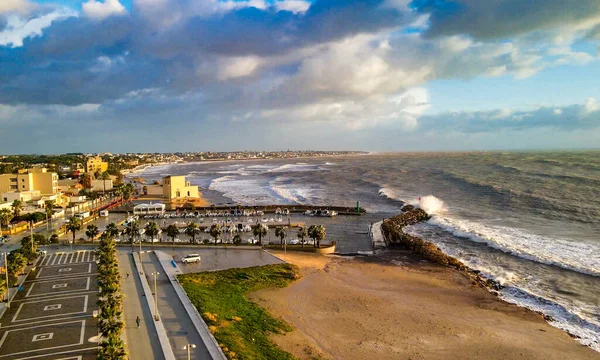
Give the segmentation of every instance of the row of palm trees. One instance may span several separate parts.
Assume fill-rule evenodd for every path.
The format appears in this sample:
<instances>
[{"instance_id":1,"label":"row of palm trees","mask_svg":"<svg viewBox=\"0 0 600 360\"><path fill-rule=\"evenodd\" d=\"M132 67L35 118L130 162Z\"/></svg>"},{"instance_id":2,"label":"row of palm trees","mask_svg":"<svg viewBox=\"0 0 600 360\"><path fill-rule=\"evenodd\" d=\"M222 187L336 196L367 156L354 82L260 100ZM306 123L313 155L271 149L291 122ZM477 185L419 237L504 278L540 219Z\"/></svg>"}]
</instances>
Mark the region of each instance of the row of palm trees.
<instances>
[{"instance_id":1,"label":"row of palm trees","mask_svg":"<svg viewBox=\"0 0 600 360\"><path fill-rule=\"evenodd\" d=\"M123 306L123 297L121 293L120 275L118 266L117 253L114 237L109 231L105 231L101 236L100 245L97 250L98 255L98 283L100 288L98 304L99 308L98 322L98 326L102 341L97 359L126 359L127 355L124 342L121 337L124 324L122 320Z\"/></svg>"},{"instance_id":2,"label":"row of palm trees","mask_svg":"<svg viewBox=\"0 0 600 360\"><path fill-rule=\"evenodd\" d=\"M196 244L196 238L201 232L199 225L194 222L189 222L182 231L177 225L173 224L168 225L164 230L167 236L174 242L175 238L182 233L188 236L192 244ZM321 225L312 225L307 228L303 227L299 228L297 235L301 242L303 248L304 246L304 239L307 238L313 239L313 247L320 247L320 241L324 240L326 235L325 227ZM128 223L124 233L128 236L131 243L140 235L140 227L137 221L132 221ZM144 228L144 232L147 237L153 239L162 231L156 222L148 222ZM258 245L262 245L262 239L267 235L268 227L263 224L257 224L252 227L253 236L258 237ZM212 224L209 231L210 236L213 238L216 245L221 238L224 232L223 227L219 224ZM275 236L280 238L282 246L287 233L283 226L279 226L275 228ZM236 245L241 244L242 240L241 235L237 234L232 238L232 242ZM93 238L97 233L97 228L90 232L90 226L88 226L87 236ZM119 234L115 224L109 224L114 226L116 234Z\"/></svg>"}]
</instances>

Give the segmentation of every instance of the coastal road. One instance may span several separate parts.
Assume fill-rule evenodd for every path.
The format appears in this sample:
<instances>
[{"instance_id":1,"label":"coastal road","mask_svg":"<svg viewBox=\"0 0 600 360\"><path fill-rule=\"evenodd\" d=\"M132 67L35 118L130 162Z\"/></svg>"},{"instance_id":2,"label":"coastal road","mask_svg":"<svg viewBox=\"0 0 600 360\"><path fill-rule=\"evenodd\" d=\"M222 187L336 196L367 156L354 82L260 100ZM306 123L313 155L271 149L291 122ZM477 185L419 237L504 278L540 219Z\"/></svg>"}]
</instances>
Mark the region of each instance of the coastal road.
<instances>
[{"instance_id":1,"label":"coastal road","mask_svg":"<svg viewBox=\"0 0 600 360\"><path fill-rule=\"evenodd\" d=\"M61 252L48 254L38 260L36 268L30 273L22 287L0 320L0 359L73 359L88 360L96 359L98 335L97 321L93 314L97 307L97 277L95 259L95 253L85 250L74 252Z\"/></svg>"},{"instance_id":2,"label":"coastal road","mask_svg":"<svg viewBox=\"0 0 600 360\"><path fill-rule=\"evenodd\" d=\"M167 333L174 354L177 359L185 359L187 355L187 351L182 348L188 344L193 344L197 347L191 351L191 359L211 359L209 353L194 326L178 296L163 270L155 254L153 253L145 253L142 258L144 273L153 291L154 291L154 278L151 273L158 272L157 282L158 310L159 314Z\"/></svg>"}]
</instances>

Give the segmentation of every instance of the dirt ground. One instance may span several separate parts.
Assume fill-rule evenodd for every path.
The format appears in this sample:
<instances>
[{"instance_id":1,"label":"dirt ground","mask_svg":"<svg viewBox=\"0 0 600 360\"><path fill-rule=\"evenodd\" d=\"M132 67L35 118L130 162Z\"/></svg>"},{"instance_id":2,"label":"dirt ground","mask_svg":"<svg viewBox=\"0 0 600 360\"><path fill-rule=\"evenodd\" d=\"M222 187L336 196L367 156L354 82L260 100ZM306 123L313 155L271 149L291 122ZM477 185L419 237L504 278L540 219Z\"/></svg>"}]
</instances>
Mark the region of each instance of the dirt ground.
<instances>
[{"instance_id":1,"label":"dirt ground","mask_svg":"<svg viewBox=\"0 0 600 360\"><path fill-rule=\"evenodd\" d=\"M564 332L548 325L540 315L501 301L485 290L474 286L460 274L452 270L421 262L400 264L371 258L357 258L325 257L317 255L287 252L286 260L301 267L303 278L284 289L266 289L252 295L253 300L265 307L274 315L281 317L296 329L289 334L273 336L273 340L284 349L301 359L543 359L600 359L600 354L578 343ZM283 257L282 253L274 251L276 255Z\"/></svg>"}]
</instances>

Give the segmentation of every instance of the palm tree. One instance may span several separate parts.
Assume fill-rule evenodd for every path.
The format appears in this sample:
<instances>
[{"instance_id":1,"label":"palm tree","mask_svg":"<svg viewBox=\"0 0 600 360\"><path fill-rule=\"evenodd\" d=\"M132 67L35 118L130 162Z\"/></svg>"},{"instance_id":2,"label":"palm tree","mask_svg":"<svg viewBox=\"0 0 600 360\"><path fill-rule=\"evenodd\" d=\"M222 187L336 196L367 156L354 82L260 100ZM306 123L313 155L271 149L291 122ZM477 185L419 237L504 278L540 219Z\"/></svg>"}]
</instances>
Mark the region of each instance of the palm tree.
<instances>
[{"instance_id":1,"label":"palm tree","mask_svg":"<svg viewBox=\"0 0 600 360\"><path fill-rule=\"evenodd\" d=\"M266 236L268 228L267 226L259 223L260 224L256 224L253 228L253 232L254 236L258 236L259 240L258 244L259 246L262 245L262 239L265 235Z\"/></svg>"},{"instance_id":2,"label":"palm tree","mask_svg":"<svg viewBox=\"0 0 600 360\"><path fill-rule=\"evenodd\" d=\"M148 222L145 227L145 235L150 238L153 243L153 239L157 237L160 232L159 225L155 222Z\"/></svg>"},{"instance_id":3,"label":"palm tree","mask_svg":"<svg viewBox=\"0 0 600 360\"><path fill-rule=\"evenodd\" d=\"M99 233L98 225L97 227L95 224L91 224L87 226L86 231L85 233L88 238L93 244L94 239Z\"/></svg>"},{"instance_id":4,"label":"palm tree","mask_svg":"<svg viewBox=\"0 0 600 360\"><path fill-rule=\"evenodd\" d=\"M20 214L23 208L23 206L22 201L17 199L18 200L14 200L11 206L12 206L14 217L18 217Z\"/></svg>"},{"instance_id":5,"label":"palm tree","mask_svg":"<svg viewBox=\"0 0 600 360\"><path fill-rule=\"evenodd\" d=\"M300 227L297 234L298 237L301 241L301 245L303 249L304 247L304 240L307 236L308 238L308 234L305 227Z\"/></svg>"},{"instance_id":6,"label":"palm tree","mask_svg":"<svg viewBox=\"0 0 600 360\"><path fill-rule=\"evenodd\" d=\"M313 239L313 246L319 248L320 246L320 241L324 240L326 235L326 233L325 228L321 225L311 225L308 230L308 233L309 237Z\"/></svg>"},{"instance_id":7,"label":"palm tree","mask_svg":"<svg viewBox=\"0 0 600 360\"><path fill-rule=\"evenodd\" d=\"M67 232L72 232L72 238L71 247L73 243L74 243L76 234L77 231L81 230L83 224L81 219L77 217L72 217L66 227Z\"/></svg>"},{"instance_id":8,"label":"palm tree","mask_svg":"<svg viewBox=\"0 0 600 360\"><path fill-rule=\"evenodd\" d=\"M1 225L5 225L8 229L8 226L13 217L13 213L11 210L4 208L2 209L0 209L0 236L1 234Z\"/></svg>"},{"instance_id":9,"label":"palm tree","mask_svg":"<svg viewBox=\"0 0 600 360\"><path fill-rule=\"evenodd\" d=\"M287 235L287 234L285 230L282 226L278 226L277 228L276 226L275 233L276 237L279 237L281 241L280 242L280 243L283 248L283 240Z\"/></svg>"},{"instance_id":10,"label":"palm tree","mask_svg":"<svg viewBox=\"0 0 600 360\"><path fill-rule=\"evenodd\" d=\"M132 245L135 238L135 237L139 236L139 229L140 231L139 225L136 221L132 221L128 223L125 232L129 237Z\"/></svg>"},{"instance_id":11,"label":"palm tree","mask_svg":"<svg viewBox=\"0 0 600 360\"><path fill-rule=\"evenodd\" d=\"M167 236L171 238L172 242L174 242L176 237L180 234L179 228L174 224L171 224L167 226L166 230Z\"/></svg>"},{"instance_id":12,"label":"palm tree","mask_svg":"<svg viewBox=\"0 0 600 360\"><path fill-rule=\"evenodd\" d=\"M194 222L189 222L184 231L185 234L191 238L191 243L195 245L195 237L200 233L200 229L198 228L198 224Z\"/></svg>"},{"instance_id":13,"label":"palm tree","mask_svg":"<svg viewBox=\"0 0 600 360\"><path fill-rule=\"evenodd\" d=\"M101 178L103 181L103 194L107 193L106 192L106 180L109 180L110 178L110 176L108 172L106 171L101 174Z\"/></svg>"},{"instance_id":14,"label":"palm tree","mask_svg":"<svg viewBox=\"0 0 600 360\"><path fill-rule=\"evenodd\" d=\"M59 238L57 234L52 234L49 239L49 243L52 244L58 243L58 240Z\"/></svg>"},{"instance_id":15,"label":"palm tree","mask_svg":"<svg viewBox=\"0 0 600 360\"><path fill-rule=\"evenodd\" d=\"M233 242L237 247L240 243L241 245L242 240L241 236L238 234L236 234L233 238Z\"/></svg>"},{"instance_id":16,"label":"palm tree","mask_svg":"<svg viewBox=\"0 0 600 360\"><path fill-rule=\"evenodd\" d=\"M109 237L113 239L120 234L117 226L115 223L110 223L106 226L105 231L105 233L108 234Z\"/></svg>"},{"instance_id":17,"label":"palm tree","mask_svg":"<svg viewBox=\"0 0 600 360\"><path fill-rule=\"evenodd\" d=\"M46 200L44 203L45 210L45 214L46 214L48 220L51 221L52 219L53 212L54 206L55 205L54 200Z\"/></svg>"},{"instance_id":18,"label":"palm tree","mask_svg":"<svg viewBox=\"0 0 600 360\"><path fill-rule=\"evenodd\" d=\"M218 240L220 237L222 233L222 228L220 224L213 224L210 229L210 234L215 240L215 245L216 245Z\"/></svg>"}]
</instances>

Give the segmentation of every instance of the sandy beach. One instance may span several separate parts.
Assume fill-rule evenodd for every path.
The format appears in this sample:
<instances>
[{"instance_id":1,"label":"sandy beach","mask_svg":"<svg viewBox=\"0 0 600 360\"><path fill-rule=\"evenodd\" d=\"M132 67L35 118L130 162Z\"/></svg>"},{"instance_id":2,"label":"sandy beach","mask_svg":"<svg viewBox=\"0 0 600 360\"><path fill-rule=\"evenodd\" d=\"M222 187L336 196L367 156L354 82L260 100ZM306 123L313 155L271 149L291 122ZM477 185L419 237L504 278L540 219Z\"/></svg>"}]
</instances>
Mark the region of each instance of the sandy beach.
<instances>
[{"instance_id":1,"label":"sandy beach","mask_svg":"<svg viewBox=\"0 0 600 360\"><path fill-rule=\"evenodd\" d=\"M287 252L286 260L301 267L303 278L284 289L268 289L254 293L252 299L265 307L275 316L280 316L296 329L289 334L273 336L273 340L285 350L302 359L483 359L600 359L600 354L578 343L566 333L547 324L542 316L520 307L503 302L484 289L474 286L461 274L453 270L419 261L403 253L397 253L386 260L375 258L360 258L324 257L317 255ZM283 252L273 251L277 256L284 257Z\"/></svg>"}]
</instances>

